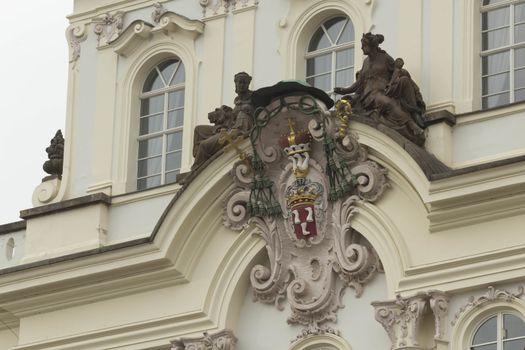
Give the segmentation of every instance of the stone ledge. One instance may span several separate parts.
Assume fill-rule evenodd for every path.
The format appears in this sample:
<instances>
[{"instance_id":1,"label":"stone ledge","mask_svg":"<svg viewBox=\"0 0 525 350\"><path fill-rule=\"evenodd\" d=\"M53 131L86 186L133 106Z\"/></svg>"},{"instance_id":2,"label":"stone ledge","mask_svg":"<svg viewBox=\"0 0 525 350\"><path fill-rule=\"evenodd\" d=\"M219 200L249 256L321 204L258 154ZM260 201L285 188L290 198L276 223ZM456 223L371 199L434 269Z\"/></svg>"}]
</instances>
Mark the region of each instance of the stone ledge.
<instances>
[{"instance_id":1,"label":"stone ledge","mask_svg":"<svg viewBox=\"0 0 525 350\"><path fill-rule=\"evenodd\" d=\"M426 126L428 126L444 122L450 126L454 126L456 123L456 115L447 110L441 110L433 112L424 115L424 122Z\"/></svg>"},{"instance_id":2,"label":"stone ledge","mask_svg":"<svg viewBox=\"0 0 525 350\"><path fill-rule=\"evenodd\" d=\"M37 207L20 211L20 218L27 220L31 218L52 214L58 212L65 211L89 205L99 203L104 203L109 205L111 202L111 198L107 195L103 193L96 193L94 194L85 196L47 205Z\"/></svg>"},{"instance_id":3,"label":"stone ledge","mask_svg":"<svg viewBox=\"0 0 525 350\"><path fill-rule=\"evenodd\" d=\"M26 221L24 220L20 220L22 221L18 221L1 225L0 226L0 235L6 234L26 229Z\"/></svg>"}]
</instances>

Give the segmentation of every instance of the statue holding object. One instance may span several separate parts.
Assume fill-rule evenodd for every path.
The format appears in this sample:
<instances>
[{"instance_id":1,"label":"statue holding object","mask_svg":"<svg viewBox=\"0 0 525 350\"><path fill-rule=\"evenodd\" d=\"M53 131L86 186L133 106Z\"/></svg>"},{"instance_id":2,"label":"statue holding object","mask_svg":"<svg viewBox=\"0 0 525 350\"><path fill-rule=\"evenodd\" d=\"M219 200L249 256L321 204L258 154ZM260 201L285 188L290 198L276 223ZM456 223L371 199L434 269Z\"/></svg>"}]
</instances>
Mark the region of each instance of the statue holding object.
<instances>
[{"instance_id":1,"label":"statue holding object","mask_svg":"<svg viewBox=\"0 0 525 350\"><path fill-rule=\"evenodd\" d=\"M408 71L403 68L404 62L399 58L395 60L378 46L384 41L384 36L380 34L365 33L361 40L362 50L366 56L361 70L356 73L356 81L349 87L334 87L334 93L345 95L342 99L348 100L352 105L353 110L358 114L372 115L374 111L378 112L377 121L395 130L416 144L422 146L425 141L423 117L426 107L418 86L412 79Z\"/></svg>"},{"instance_id":2,"label":"statue holding object","mask_svg":"<svg viewBox=\"0 0 525 350\"><path fill-rule=\"evenodd\" d=\"M235 140L238 136L243 137L248 135L253 126L253 118L254 108L251 100L252 92L249 88L252 77L243 71L235 75L234 79L236 96L233 109L225 105L218 108L208 114L208 118L213 125L199 125L195 127L194 134L193 156L196 157L191 169L193 171L200 167L208 159L225 147L230 140Z\"/></svg>"}]
</instances>

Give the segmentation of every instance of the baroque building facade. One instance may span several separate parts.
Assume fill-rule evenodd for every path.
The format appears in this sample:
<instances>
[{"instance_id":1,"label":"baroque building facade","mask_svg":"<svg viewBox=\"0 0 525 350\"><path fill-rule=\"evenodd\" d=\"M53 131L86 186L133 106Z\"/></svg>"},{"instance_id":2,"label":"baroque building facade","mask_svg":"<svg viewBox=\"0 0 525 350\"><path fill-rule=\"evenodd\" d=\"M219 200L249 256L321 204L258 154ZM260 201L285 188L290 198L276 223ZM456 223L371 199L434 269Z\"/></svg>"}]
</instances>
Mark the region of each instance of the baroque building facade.
<instances>
[{"instance_id":1,"label":"baroque building facade","mask_svg":"<svg viewBox=\"0 0 525 350\"><path fill-rule=\"evenodd\" d=\"M513 350L525 348L525 237L525 37L525 3L520 0L90 0L75 0L66 35L70 50L66 128L52 139L44 169L49 175L35 189L32 208L20 211L21 221L0 225L0 349L245 350L287 349L292 350L436 349Z\"/></svg>"}]
</instances>

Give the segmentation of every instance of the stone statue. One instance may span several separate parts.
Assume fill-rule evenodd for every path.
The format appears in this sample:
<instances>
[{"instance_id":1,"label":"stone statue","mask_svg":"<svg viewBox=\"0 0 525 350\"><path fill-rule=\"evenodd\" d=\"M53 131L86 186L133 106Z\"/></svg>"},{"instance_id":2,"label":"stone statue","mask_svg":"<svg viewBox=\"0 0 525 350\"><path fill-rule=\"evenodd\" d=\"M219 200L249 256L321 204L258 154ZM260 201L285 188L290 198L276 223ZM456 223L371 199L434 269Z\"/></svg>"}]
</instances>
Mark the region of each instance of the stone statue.
<instances>
[{"instance_id":1,"label":"stone statue","mask_svg":"<svg viewBox=\"0 0 525 350\"><path fill-rule=\"evenodd\" d=\"M361 39L362 51L366 56L362 68L356 75L356 80L349 88L337 87L333 91L338 94L353 94L344 96L342 98L351 101L354 112L371 115L373 111L377 111L379 115L379 122L397 131L418 145L423 145L425 140L422 118L426 108L417 84L412 80L409 73L403 67L404 63L402 59L395 60L378 46L385 40L382 34L365 33Z\"/></svg>"},{"instance_id":2,"label":"stone statue","mask_svg":"<svg viewBox=\"0 0 525 350\"><path fill-rule=\"evenodd\" d=\"M241 72L236 74L234 78L235 86L235 91L237 95L234 100L234 104L233 113L235 120L234 128L245 134L251 130L253 126L253 119L254 109L251 97L253 93L249 88L252 78L251 76L244 72Z\"/></svg>"},{"instance_id":3,"label":"stone statue","mask_svg":"<svg viewBox=\"0 0 525 350\"><path fill-rule=\"evenodd\" d=\"M56 133L54 137L50 142L50 146L46 148L49 160L46 161L43 165L43 170L47 173L53 176L61 176L63 168L64 143L64 139L60 128Z\"/></svg>"},{"instance_id":4,"label":"stone statue","mask_svg":"<svg viewBox=\"0 0 525 350\"><path fill-rule=\"evenodd\" d=\"M192 171L198 168L208 159L224 147L231 140L235 139L239 136L244 137L248 136L253 126L253 121L254 107L252 101L252 92L249 88L252 77L243 71L235 75L234 79L236 96L234 100L234 109L224 105L218 108L208 114L208 118L213 125L200 125L195 128L194 133L194 138L193 155L195 159L191 169Z\"/></svg>"},{"instance_id":5,"label":"stone statue","mask_svg":"<svg viewBox=\"0 0 525 350\"><path fill-rule=\"evenodd\" d=\"M195 159L191 169L194 170L204 163L208 159L225 146L221 140L221 132L225 132L231 130L233 126L234 120L231 107L224 105L208 113L208 120L215 125L199 125L194 128L194 136L193 155Z\"/></svg>"}]
</instances>

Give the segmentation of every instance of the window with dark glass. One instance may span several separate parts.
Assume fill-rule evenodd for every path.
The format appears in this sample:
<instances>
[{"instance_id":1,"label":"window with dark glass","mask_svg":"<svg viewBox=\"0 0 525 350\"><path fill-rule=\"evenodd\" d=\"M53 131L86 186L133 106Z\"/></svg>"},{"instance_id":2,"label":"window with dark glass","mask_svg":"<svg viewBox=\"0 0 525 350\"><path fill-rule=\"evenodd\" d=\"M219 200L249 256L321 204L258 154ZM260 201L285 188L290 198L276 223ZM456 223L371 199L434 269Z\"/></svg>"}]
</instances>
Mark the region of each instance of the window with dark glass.
<instances>
[{"instance_id":1,"label":"window with dark glass","mask_svg":"<svg viewBox=\"0 0 525 350\"><path fill-rule=\"evenodd\" d=\"M525 322L519 317L513 314L507 313L499 313L492 316L482 322L475 332L472 340L470 350L521 350L525 349Z\"/></svg>"},{"instance_id":2,"label":"window with dark glass","mask_svg":"<svg viewBox=\"0 0 525 350\"><path fill-rule=\"evenodd\" d=\"M482 108L491 108L514 102L525 100L525 2L516 0L482 0L481 13L481 61L482 69Z\"/></svg>"},{"instance_id":3,"label":"window with dark glass","mask_svg":"<svg viewBox=\"0 0 525 350\"><path fill-rule=\"evenodd\" d=\"M177 59L170 59L159 64L149 73L144 84L140 98L139 134L138 139L138 156L137 189L139 190L175 182L176 176L180 171L181 165L184 110L184 93L185 71L182 62Z\"/></svg>"},{"instance_id":4,"label":"window with dark glass","mask_svg":"<svg viewBox=\"0 0 525 350\"><path fill-rule=\"evenodd\" d=\"M349 18L341 16L332 18L324 22L315 32L310 40L306 56L306 80L309 84L325 91L334 98L335 94L333 92L334 87L349 86L354 80L354 30L353 25Z\"/></svg>"}]
</instances>

